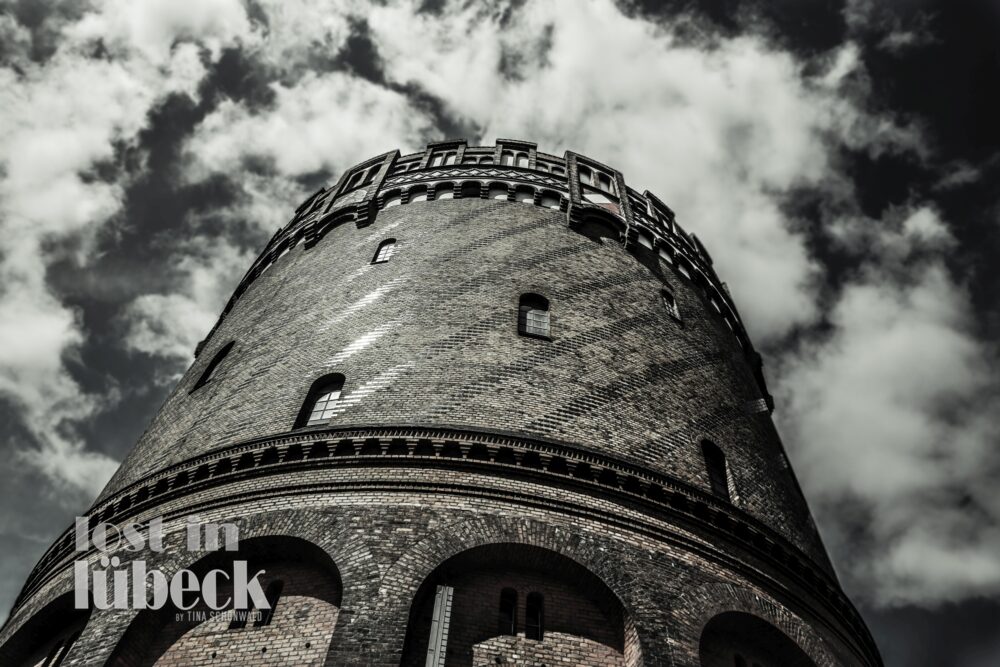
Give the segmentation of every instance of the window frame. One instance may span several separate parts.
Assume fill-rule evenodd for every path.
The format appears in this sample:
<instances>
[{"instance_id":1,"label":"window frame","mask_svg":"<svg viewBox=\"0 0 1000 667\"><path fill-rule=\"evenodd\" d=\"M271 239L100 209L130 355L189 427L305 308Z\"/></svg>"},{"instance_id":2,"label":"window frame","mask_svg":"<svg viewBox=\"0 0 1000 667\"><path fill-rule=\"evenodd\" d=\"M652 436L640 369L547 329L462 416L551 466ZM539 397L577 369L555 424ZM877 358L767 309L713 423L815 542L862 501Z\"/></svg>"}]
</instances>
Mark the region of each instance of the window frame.
<instances>
[{"instance_id":1,"label":"window frame","mask_svg":"<svg viewBox=\"0 0 1000 667\"><path fill-rule=\"evenodd\" d=\"M373 265L389 263L396 252L397 239L392 237L383 240L378 245L370 263Z\"/></svg>"},{"instance_id":2,"label":"window frame","mask_svg":"<svg viewBox=\"0 0 1000 667\"><path fill-rule=\"evenodd\" d=\"M502 636L517 636L517 618L518 596L516 589L509 587L505 587L501 590L498 611L498 634Z\"/></svg>"},{"instance_id":3,"label":"window frame","mask_svg":"<svg viewBox=\"0 0 1000 667\"><path fill-rule=\"evenodd\" d=\"M733 497L733 492L730 484L727 458L723 450L714 442L708 439L701 439L702 454L705 460L706 472L709 479L710 490L713 496L728 503L732 503Z\"/></svg>"},{"instance_id":4,"label":"window frame","mask_svg":"<svg viewBox=\"0 0 1000 667\"><path fill-rule=\"evenodd\" d=\"M544 641L544 597L540 592L534 591L526 595L525 628L525 638L531 640L540 641Z\"/></svg>"},{"instance_id":5,"label":"window frame","mask_svg":"<svg viewBox=\"0 0 1000 667\"><path fill-rule=\"evenodd\" d=\"M517 328L519 336L550 341L552 340L552 322L551 301L539 293L527 292L520 295L518 300L517 319ZM541 327L528 326L531 319L530 314L534 312L541 312L545 313L544 323L545 321L544 334L534 330Z\"/></svg>"},{"instance_id":6,"label":"window frame","mask_svg":"<svg viewBox=\"0 0 1000 667\"><path fill-rule=\"evenodd\" d=\"M342 398L347 377L340 373L330 373L317 378L310 386L295 421L293 430L327 425L333 414L323 420L322 413L329 409L330 404L337 404ZM314 421L313 415L316 411L316 407L319 402L320 397L329 395L335 392L338 393L336 397L326 400L319 420Z\"/></svg>"}]
</instances>

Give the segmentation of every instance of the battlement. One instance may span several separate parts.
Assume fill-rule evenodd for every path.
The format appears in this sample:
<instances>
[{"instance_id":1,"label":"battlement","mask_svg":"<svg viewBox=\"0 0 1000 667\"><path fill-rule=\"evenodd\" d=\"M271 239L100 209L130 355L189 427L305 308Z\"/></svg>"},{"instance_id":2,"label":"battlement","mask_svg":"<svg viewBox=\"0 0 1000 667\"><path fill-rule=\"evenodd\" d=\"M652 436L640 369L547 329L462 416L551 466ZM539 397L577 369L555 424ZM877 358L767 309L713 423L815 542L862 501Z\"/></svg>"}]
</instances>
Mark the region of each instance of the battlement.
<instances>
[{"instance_id":1,"label":"battlement","mask_svg":"<svg viewBox=\"0 0 1000 667\"><path fill-rule=\"evenodd\" d=\"M578 230L591 220L610 227L622 246L645 261L663 261L704 293L706 299L732 333L754 367L767 409L774 409L760 367L761 363L725 283L715 273L711 256L697 237L680 226L672 209L648 190L641 193L627 185L621 172L581 154L567 150L562 157L539 152L533 143L502 139L492 147L470 147L463 139L428 144L423 152L402 155L396 150L367 160L349 168L333 186L320 189L299 206L291 220L275 233L239 284L219 319L220 323L249 286L279 259L299 244L315 245L335 226L353 222L359 228L374 224L380 212L393 206L457 199L488 199L544 207L565 215L569 226ZM196 356L211 336L211 332L196 350Z\"/></svg>"}]
</instances>

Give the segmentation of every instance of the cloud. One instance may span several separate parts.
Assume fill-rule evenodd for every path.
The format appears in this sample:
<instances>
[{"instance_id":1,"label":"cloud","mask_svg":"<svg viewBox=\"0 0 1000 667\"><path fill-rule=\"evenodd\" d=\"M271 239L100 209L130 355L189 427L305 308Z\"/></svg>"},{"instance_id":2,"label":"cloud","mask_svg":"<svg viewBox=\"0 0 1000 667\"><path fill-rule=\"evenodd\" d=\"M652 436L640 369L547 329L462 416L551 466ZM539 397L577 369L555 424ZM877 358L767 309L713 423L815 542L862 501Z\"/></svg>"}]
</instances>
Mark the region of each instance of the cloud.
<instances>
[{"instance_id":1,"label":"cloud","mask_svg":"<svg viewBox=\"0 0 1000 667\"><path fill-rule=\"evenodd\" d=\"M179 277L172 292L165 294L145 294L135 299L128 307L124 315L127 328L124 342L128 349L176 362L176 366L183 369L191 363L195 347L209 332L240 278L254 259L254 254L243 251L223 241L204 238L194 238L186 246L187 252L176 255L172 269ZM178 380L179 374L160 379L161 383Z\"/></svg>"},{"instance_id":2,"label":"cloud","mask_svg":"<svg viewBox=\"0 0 1000 667\"><path fill-rule=\"evenodd\" d=\"M374 8L367 18L389 80L423 89L443 100L448 110L481 129L481 137L531 137L544 150L577 150L622 169L635 186L640 181L669 202L686 226L707 242L759 340L775 339L816 319L814 286L820 270L782 207L784 196L800 188L819 188L834 193L846 186L834 157L838 146L861 147L873 152L918 150L919 138L890 119L869 113L857 102L856 81L860 65L856 49L849 44L820 63L819 74L807 75L804 64L751 35L699 44L681 42L667 26L625 16L611 2L535 3L512 16L473 5L448 7L440 16L414 15L412 3Z\"/></svg>"},{"instance_id":3,"label":"cloud","mask_svg":"<svg viewBox=\"0 0 1000 667\"><path fill-rule=\"evenodd\" d=\"M433 13L415 1L384 4L216 0L194 3L112 1L52 6L38 25L28 28L7 15L0 17L0 390L26 427L17 454L57 489L96 492L116 464L76 432L115 400L84 391L69 370L90 335L82 316L48 284L55 264L91 265L101 230L138 224L123 217L123 202L144 170L142 134L165 100L187 95L198 108L169 176L178 190L227 183L226 203L207 211L193 205L172 224L191 239L164 248L165 281L155 292L139 293L118 312L125 350L154 358L166 383L185 367L251 260L252 239L284 223L312 185L386 149L414 150L449 127L470 128L472 142L520 136L548 151L576 150L622 169L631 185L651 189L677 210L682 224L705 240L758 342L786 354L776 360L777 416L799 475L851 588L882 604L925 603L998 592L997 552L1000 509L988 482L998 473L989 423L997 410L996 348L981 338L966 287L943 259L960 244L934 203L915 200L877 214L863 214L846 153L903 156L923 166L930 151L917 128L873 108L861 48L851 41L805 62L756 34L717 36L689 15L657 23L624 14L611 0L498 3L453 2ZM920 20L905 24L867 0L856 0L845 9L851 31L898 53L927 38ZM227 49L235 50L255 83L269 92L253 102L213 90L198 98ZM365 78L353 75L339 59L361 29L379 54ZM820 219L800 219L788 203L803 191L823 201ZM975 180L977 167L956 162L939 180L942 189ZM815 253L816 236L848 259L833 282L828 260Z\"/></svg>"},{"instance_id":4,"label":"cloud","mask_svg":"<svg viewBox=\"0 0 1000 667\"><path fill-rule=\"evenodd\" d=\"M922 206L876 233L870 223L861 237L875 253L857 280L848 283L828 315L831 333L814 338L783 360L778 370L779 421L800 479L822 526L829 528L836 562L847 564L848 585L874 604L935 604L1000 593L1000 506L990 488L1000 468L992 420L1000 412L997 349L976 337L974 316L966 290L951 277L939 255L928 255L929 245L945 251L953 242L935 212Z\"/></svg>"},{"instance_id":5,"label":"cloud","mask_svg":"<svg viewBox=\"0 0 1000 667\"><path fill-rule=\"evenodd\" d=\"M65 30L66 36L71 40L90 42L98 40L115 54L129 56L138 51L150 64L163 65L169 61L178 42L192 42L208 50L215 60L223 47L251 38L251 25L241 0L200 0L186 3L173 0L147 0L137 3L126 0L106 0Z\"/></svg>"},{"instance_id":6,"label":"cloud","mask_svg":"<svg viewBox=\"0 0 1000 667\"><path fill-rule=\"evenodd\" d=\"M252 160L265 160L274 166L275 176L288 178L321 170L335 174L357 162L400 146L414 148L422 133L429 131L428 119L410 106L406 97L398 93L340 72L329 72L322 74L307 73L291 87L275 81L272 85L276 101L272 109L255 113L232 101L225 101L202 122L187 144L188 150L197 167L213 172L230 173Z\"/></svg>"},{"instance_id":7,"label":"cloud","mask_svg":"<svg viewBox=\"0 0 1000 667\"><path fill-rule=\"evenodd\" d=\"M201 41L213 52L239 36L222 24L232 24L232 2L224 15L212 10L228 3L201 3L201 9L179 13L164 3L142 4L151 14L136 13L128 3L97 5L77 22L55 10L41 24L62 37L46 60L29 60L26 31L3 20L3 33L17 35L20 48L0 71L0 292L0 394L16 406L33 442L25 444L21 457L45 473L55 486L95 495L117 465L108 456L89 450L73 426L93 416L110 398L85 394L63 362L76 353L86 337L77 312L63 303L47 282L47 269L58 260L85 266L92 258L96 233L118 214L131 174L119 173L111 178L99 176L100 168L115 165L119 148L136 145L138 133L146 127L149 110L170 94L194 92L205 71L197 51L191 44L174 44L182 40ZM93 57L97 48L112 48L111 57Z\"/></svg>"}]
</instances>

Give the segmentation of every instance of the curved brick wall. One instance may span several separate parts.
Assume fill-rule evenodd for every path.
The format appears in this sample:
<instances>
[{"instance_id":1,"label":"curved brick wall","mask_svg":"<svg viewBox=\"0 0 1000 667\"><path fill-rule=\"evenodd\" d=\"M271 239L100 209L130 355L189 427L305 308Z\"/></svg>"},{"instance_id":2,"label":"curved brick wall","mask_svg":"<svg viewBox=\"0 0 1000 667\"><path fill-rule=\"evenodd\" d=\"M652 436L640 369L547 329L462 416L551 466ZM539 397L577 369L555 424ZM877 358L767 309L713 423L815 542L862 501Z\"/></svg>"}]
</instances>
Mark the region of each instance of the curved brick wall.
<instances>
[{"instance_id":1,"label":"curved brick wall","mask_svg":"<svg viewBox=\"0 0 1000 667\"><path fill-rule=\"evenodd\" d=\"M560 525L580 539L626 540L618 575L639 578L653 560L662 576L661 602L638 602L603 578L623 602L632 642L615 657L591 657L638 665L667 650L667 636L684 645L674 664L698 664L698 631L710 621L706 602L675 585L701 586L717 600L742 599L741 584L768 597L766 610L728 602L721 609L755 614L797 642L816 664L878 664L878 655L857 615L842 595L773 426L759 360L707 252L653 195L630 190L618 172L579 155L545 156L529 144L506 143L476 150L459 143L435 145L411 157L390 153L351 169L337 184L314 195L272 240L244 279L182 380L92 509L92 520L122 521L162 514L178 518L200 506L231 518L296 506L306 492L343 515L355 494L376 494L386 506L346 511L354 525L368 525L415 511L424 519L451 507L518 517L532 507L537 525ZM34 571L1 640L60 592L72 554L67 533ZM344 375L343 391L327 424L294 429L313 381L332 372ZM550 304L551 340L518 336L517 303L525 292L544 296ZM426 525L406 540L382 544L385 573L413 556L416 542L440 539L439 530ZM730 501L714 495L701 442L707 438L725 453ZM475 649L488 661L490 651L530 652L523 640L496 638ZM374 664L401 664L403 634L380 647ZM395 238L395 252L387 263L371 263L377 247ZM351 614L349 570L333 556L345 582L344 613ZM421 566L417 588L445 558ZM333 657L344 632L340 621L329 645ZM552 549L551 543L522 537L511 540ZM251 508L262 495L286 500ZM666 288L676 301L676 314L662 300ZM396 612L407 614L415 587ZM555 644L533 656L559 655ZM614 642L589 640L603 652Z\"/></svg>"}]
</instances>

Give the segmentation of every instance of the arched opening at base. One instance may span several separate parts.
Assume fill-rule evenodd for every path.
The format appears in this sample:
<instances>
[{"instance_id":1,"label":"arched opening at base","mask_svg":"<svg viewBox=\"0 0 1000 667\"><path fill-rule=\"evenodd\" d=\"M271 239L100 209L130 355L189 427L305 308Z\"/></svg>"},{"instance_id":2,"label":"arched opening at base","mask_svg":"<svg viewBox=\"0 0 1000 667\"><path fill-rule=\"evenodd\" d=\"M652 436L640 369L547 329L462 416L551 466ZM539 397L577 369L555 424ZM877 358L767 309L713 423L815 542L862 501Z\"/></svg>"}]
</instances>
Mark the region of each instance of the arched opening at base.
<instances>
[{"instance_id":1,"label":"arched opening at base","mask_svg":"<svg viewBox=\"0 0 1000 667\"><path fill-rule=\"evenodd\" d=\"M699 647L700 667L816 667L816 665L794 641L774 626L760 618L744 612L725 612L714 617L706 624L702 632Z\"/></svg>"},{"instance_id":2,"label":"arched opening at base","mask_svg":"<svg viewBox=\"0 0 1000 667\"><path fill-rule=\"evenodd\" d=\"M511 666L546 665L571 665L583 667L633 666L641 663L638 636L619 599L598 577L579 564L559 554L541 548L517 544L496 544L473 548L449 559L434 570L419 588L411 609L402 663L403 667L476 667L500 664Z\"/></svg>"},{"instance_id":3,"label":"arched opening at base","mask_svg":"<svg viewBox=\"0 0 1000 667\"><path fill-rule=\"evenodd\" d=\"M91 614L91 609L75 609L74 604L74 593L67 593L54 600L30 618L4 645L0 655L0 665L19 665L55 667L65 664L65 659L85 628Z\"/></svg>"},{"instance_id":4,"label":"arched opening at base","mask_svg":"<svg viewBox=\"0 0 1000 667\"><path fill-rule=\"evenodd\" d=\"M232 574L234 561L246 561L248 577L265 570L257 579L271 609L212 611L202 599L190 611L181 611L169 603L161 609L140 611L128 627L108 663L108 667L139 667L185 665L210 665L214 667L241 667L258 664L322 664L331 644L341 605L342 585L336 566L322 549L301 539L286 537L242 539L239 551L217 551L188 568L203 582L206 573L215 568ZM232 584L219 577L218 600L232 598Z\"/></svg>"}]
</instances>

